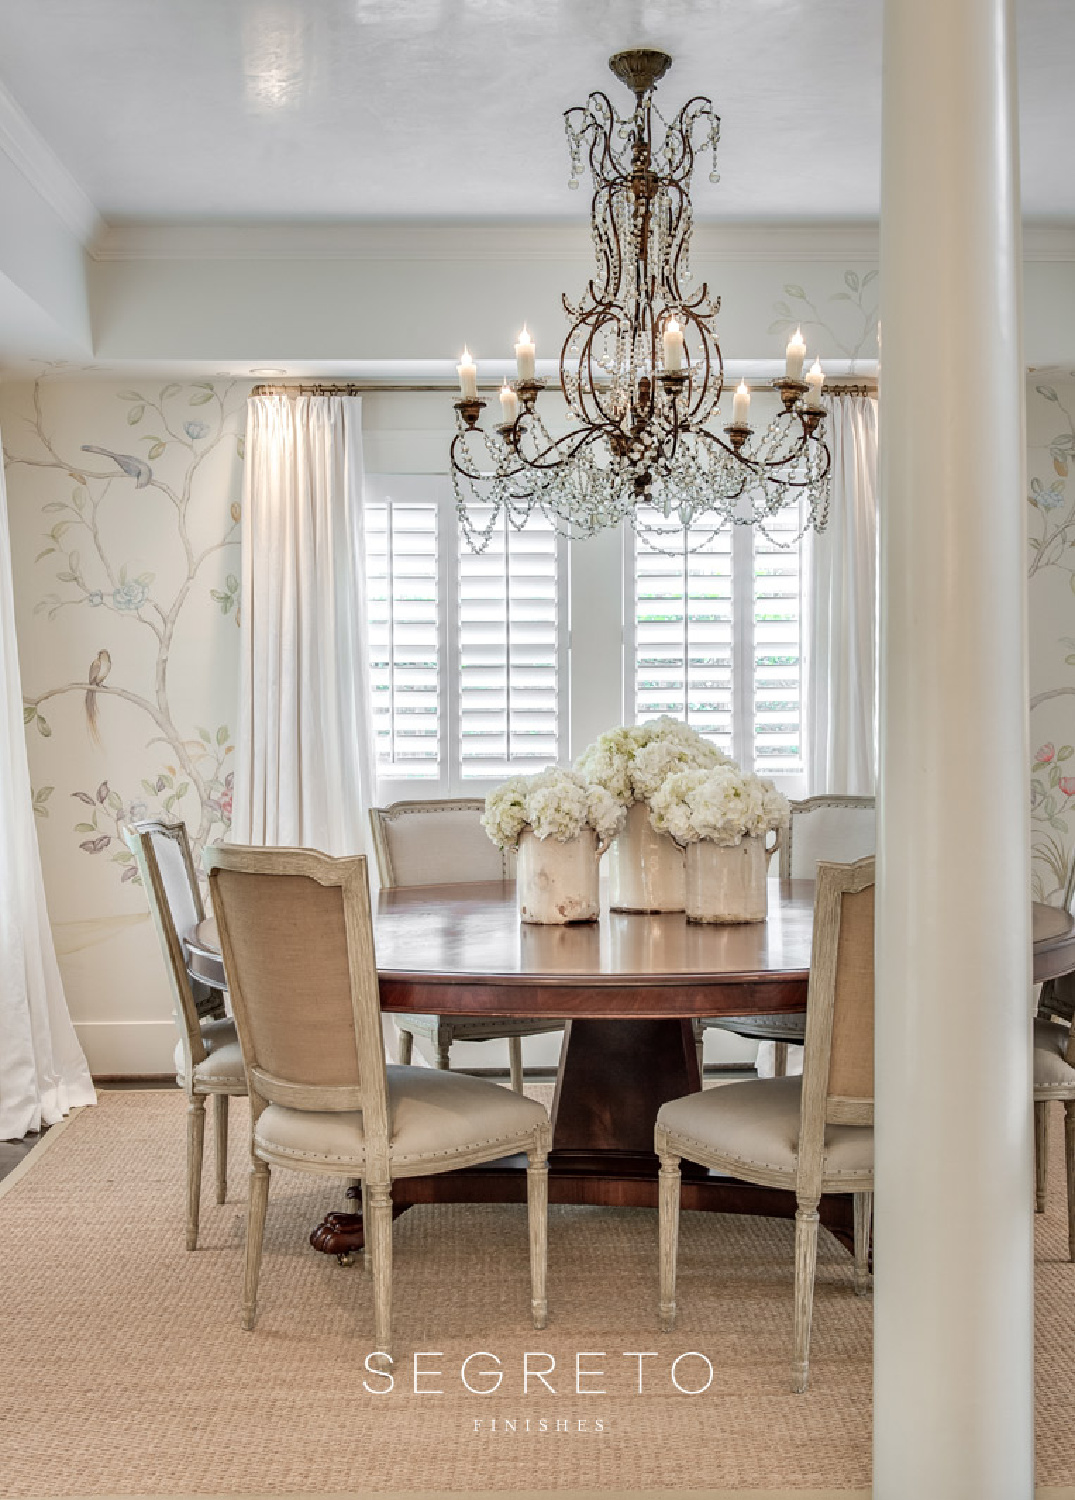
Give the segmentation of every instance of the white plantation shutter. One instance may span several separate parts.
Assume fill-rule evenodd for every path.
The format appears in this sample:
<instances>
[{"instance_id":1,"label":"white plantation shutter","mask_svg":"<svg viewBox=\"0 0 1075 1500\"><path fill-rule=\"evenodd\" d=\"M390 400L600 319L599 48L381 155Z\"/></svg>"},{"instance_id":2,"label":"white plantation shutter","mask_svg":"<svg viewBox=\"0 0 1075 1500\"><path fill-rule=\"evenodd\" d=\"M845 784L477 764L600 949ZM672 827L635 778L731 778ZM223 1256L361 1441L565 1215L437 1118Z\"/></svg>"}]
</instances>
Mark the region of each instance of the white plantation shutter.
<instances>
[{"instance_id":1,"label":"white plantation shutter","mask_svg":"<svg viewBox=\"0 0 1075 1500\"><path fill-rule=\"evenodd\" d=\"M684 720L726 752L732 754L735 671L733 656L733 588L732 543L729 533L700 525L687 532L672 518L666 522L656 513L646 524L660 531L670 554L649 550L637 536L633 538L634 656L634 719L639 722L666 714Z\"/></svg>"},{"instance_id":2,"label":"white plantation shutter","mask_svg":"<svg viewBox=\"0 0 1075 1500\"><path fill-rule=\"evenodd\" d=\"M802 623L803 611L802 546L799 536L799 506L791 506L767 524L768 538L761 531L754 531L753 686L754 769L768 775L803 771L802 700Z\"/></svg>"},{"instance_id":3,"label":"white plantation shutter","mask_svg":"<svg viewBox=\"0 0 1075 1500\"><path fill-rule=\"evenodd\" d=\"M560 545L550 524L534 516L520 532L501 519L484 550L473 554L458 537L458 773L463 781L492 781L513 773L529 773L556 761L561 754L562 722L559 706L562 677L559 607ZM480 526L485 518L476 510L475 518Z\"/></svg>"},{"instance_id":4,"label":"white plantation shutter","mask_svg":"<svg viewBox=\"0 0 1075 1500\"><path fill-rule=\"evenodd\" d=\"M367 503L365 514L370 663L369 670L378 775L383 779L434 781L440 777L441 745L441 638L439 608L438 509L435 501L418 502L388 498Z\"/></svg>"},{"instance_id":5,"label":"white plantation shutter","mask_svg":"<svg viewBox=\"0 0 1075 1500\"><path fill-rule=\"evenodd\" d=\"M638 723L665 714L685 720L745 767L767 775L802 776L802 560L797 509L769 522L769 539L755 528L718 528L700 524L685 532L674 520L651 515L645 524L662 532L666 552L656 553L635 535L628 540L626 712Z\"/></svg>"}]
</instances>

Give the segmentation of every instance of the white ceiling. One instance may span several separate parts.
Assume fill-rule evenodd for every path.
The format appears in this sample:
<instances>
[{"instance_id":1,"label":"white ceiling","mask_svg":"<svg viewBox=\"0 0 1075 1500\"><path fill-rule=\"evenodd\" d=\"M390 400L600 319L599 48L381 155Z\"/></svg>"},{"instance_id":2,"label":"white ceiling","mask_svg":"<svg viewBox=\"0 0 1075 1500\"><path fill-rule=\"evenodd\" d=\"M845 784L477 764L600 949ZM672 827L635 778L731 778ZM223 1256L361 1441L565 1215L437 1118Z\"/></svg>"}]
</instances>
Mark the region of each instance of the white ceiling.
<instances>
[{"instance_id":1,"label":"white ceiling","mask_svg":"<svg viewBox=\"0 0 1075 1500\"><path fill-rule=\"evenodd\" d=\"M743 220L845 220L875 217L879 206L880 0L91 0L0 0L0 81L106 220L236 221L433 219L470 220L568 219L586 212L588 197L569 193L561 111L602 87L622 106L631 96L606 72L607 55L627 45L660 45L677 59L657 95L667 114L694 92L710 94L723 119L722 182L714 188L699 171L695 196L698 217ZM1018 0L1024 209L1029 218L1075 221L1075 178L1067 164L1075 54L1075 4L1070 0Z\"/></svg>"}]
</instances>

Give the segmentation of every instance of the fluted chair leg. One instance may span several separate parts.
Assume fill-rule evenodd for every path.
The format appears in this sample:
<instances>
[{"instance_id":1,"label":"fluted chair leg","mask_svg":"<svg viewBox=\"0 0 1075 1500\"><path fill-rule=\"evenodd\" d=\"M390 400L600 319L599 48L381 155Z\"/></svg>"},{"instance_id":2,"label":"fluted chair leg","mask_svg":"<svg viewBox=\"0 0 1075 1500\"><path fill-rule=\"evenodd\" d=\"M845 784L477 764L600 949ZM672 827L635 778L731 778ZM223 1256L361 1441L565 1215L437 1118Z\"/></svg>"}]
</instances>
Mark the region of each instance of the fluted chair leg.
<instances>
[{"instance_id":1,"label":"fluted chair leg","mask_svg":"<svg viewBox=\"0 0 1075 1500\"><path fill-rule=\"evenodd\" d=\"M227 1192L229 1102L229 1095L217 1093L214 1097L214 1131L216 1178L216 1204L225 1204Z\"/></svg>"},{"instance_id":2,"label":"fluted chair leg","mask_svg":"<svg viewBox=\"0 0 1075 1500\"><path fill-rule=\"evenodd\" d=\"M534 1329L544 1329L547 1321L547 1258L548 1190L547 1144L542 1144L528 1152L527 1173L527 1188L532 1314Z\"/></svg>"},{"instance_id":3,"label":"fluted chair leg","mask_svg":"<svg viewBox=\"0 0 1075 1500\"><path fill-rule=\"evenodd\" d=\"M437 1048L437 1068L441 1070L448 1070L450 1065L449 1061L450 1053L450 1041L438 1041Z\"/></svg>"},{"instance_id":4,"label":"fluted chair leg","mask_svg":"<svg viewBox=\"0 0 1075 1500\"><path fill-rule=\"evenodd\" d=\"M510 1079L510 1086L513 1092L522 1096L524 1090L522 1052L522 1039L517 1036L508 1038Z\"/></svg>"},{"instance_id":5,"label":"fluted chair leg","mask_svg":"<svg viewBox=\"0 0 1075 1500\"><path fill-rule=\"evenodd\" d=\"M660 1157L659 1188L659 1272L660 1278L659 1313L663 1331L670 1332L674 1328L676 1313L676 1286L681 1177L678 1156L661 1152Z\"/></svg>"},{"instance_id":6,"label":"fluted chair leg","mask_svg":"<svg viewBox=\"0 0 1075 1500\"><path fill-rule=\"evenodd\" d=\"M370 1247L370 1239L368 1209L368 1193L365 1178L360 1181L361 1195L361 1209L363 1228L363 1267L366 1272L372 1271L372 1255Z\"/></svg>"},{"instance_id":7,"label":"fluted chair leg","mask_svg":"<svg viewBox=\"0 0 1075 1500\"><path fill-rule=\"evenodd\" d=\"M270 1178L270 1169L267 1163L255 1158L250 1167L245 1268L241 1327L246 1331L251 1331L256 1323L257 1297Z\"/></svg>"},{"instance_id":8,"label":"fluted chair leg","mask_svg":"<svg viewBox=\"0 0 1075 1500\"><path fill-rule=\"evenodd\" d=\"M365 1211L365 1242L371 1253L374 1300L374 1331L377 1351L391 1353L392 1245L392 1223L391 1184L367 1184Z\"/></svg>"},{"instance_id":9,"label":"fluted chair leg","mask_svg":"<svg viewBox=\"0 0 1075 1500\"><path fill-rule=\"evenodd\" d=\"M204 1144L206 1099L204 1094L196 1094L189 1097L187 1115L187 1208L186 1249L191 1252L197 1248L200 1216L200 1199Z\"/></svg>"},{"instance_id":10,"label":"fluted chair leg","mask_svg":"<svg viewBox=\"0 0 1075 1500\"><path fill-rule=\"evenodd\" d=\"M1069 1259L1075 1262L1075 1100L1066 1100L1065 1105L1065 1150L1068 1226Z\"/></svg>"},{"instance_id":11,"label":"fluted chair leg","mask_svg":"<svg viewBox=\"0 0 1075 1500\"><path fill-rule=\"evenodd\" d=\"M796 1215L795 1260L795 1340L792 1370L792 1390L797 1393L805 1392L808 1380L810 1344L819 1220L818 1200L800 1199Z\"/></svg>"},{"instance_id":12,"label":"fluted chair leg","mask_svg":"<svg viewBox=\"0 0 1075 1500\"><path fill-rule=\"evenodd\" d=\"M787 1076L788 1056L788 1044L784 1042L775 1042L774 1047L774 1072L773 1076L781 1078Z\"/></svg>"},{"instance_id":13,"label":"fluted chair leg","mask_svg":"<svg viewBox=\"0 0 1075 1500\"><path fill-rule=\"evenodd\" d=\"M413 1046L413 1035L409 1031L400 1030L398 1034L398 1060L401 1065L410 1065L412 1060Z\"/></svg>"},{"instance_id":14,"label":"fluted chair leg","mask_svg":"<svg viewBox=\"0 0 1075 1500\"><path fill-rule=\"evenodd\" d=\"M1040 1100L1034 1102L1035 1183L1035 1208L1037 1213L1044 1213L1046 1206L1046 1192L1048 1165L1049 1108L1048 1101Z\"/></svg>"},{"instance_id":15,"label":"fluted chair leg","mask_svg":"<svg viewBox=\"0 0 1075 1500\"><path fill-rule=\"evenodd\" d=\"M855 1290L858 1295L864 1295L869 1289L869 1262L870 1240L873 1194L868 1193L854 1193L854 1242L855 1264Z\"/></svg>"}]
</instances>

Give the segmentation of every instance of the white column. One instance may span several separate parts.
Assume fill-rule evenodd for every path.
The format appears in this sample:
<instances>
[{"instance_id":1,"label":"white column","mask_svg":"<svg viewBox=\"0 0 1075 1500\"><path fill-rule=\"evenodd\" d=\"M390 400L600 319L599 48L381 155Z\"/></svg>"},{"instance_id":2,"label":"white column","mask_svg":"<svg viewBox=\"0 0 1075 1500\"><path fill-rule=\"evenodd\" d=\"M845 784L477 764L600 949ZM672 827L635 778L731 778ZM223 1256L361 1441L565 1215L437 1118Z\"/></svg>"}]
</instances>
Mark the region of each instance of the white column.
<instances>
[{"instance_id":1,"label":"white column","mask_svg":"<svg viewBox=\"0 0 1075 1500\"><path fill-rule=\"evenodd\" d=\"M885 0L883 77L881 475L881 743L877 962L875 1500L1030 1500L1033 1488L1031 1129L1029 1031L1029 860L1023 384L1013 0Z\"/></svg>"}]
</instances>

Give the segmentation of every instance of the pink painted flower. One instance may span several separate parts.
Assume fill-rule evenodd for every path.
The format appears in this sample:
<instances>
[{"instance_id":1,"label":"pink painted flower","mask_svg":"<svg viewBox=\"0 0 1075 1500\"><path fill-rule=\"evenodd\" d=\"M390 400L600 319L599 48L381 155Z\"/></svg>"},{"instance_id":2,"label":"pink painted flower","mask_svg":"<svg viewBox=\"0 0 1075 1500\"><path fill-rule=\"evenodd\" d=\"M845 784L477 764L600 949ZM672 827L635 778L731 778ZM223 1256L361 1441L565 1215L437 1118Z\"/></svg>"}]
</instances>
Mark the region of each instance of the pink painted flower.
<instances>
[{"instance_id":1,"label":"pink painted flower","mask_svg":"<svg viewBox=\"0 0 1075 1500\"><path fill-rule=\"evenodd\" d=\"M1040 765L1049 763L1054 759L1055 751L1054 745L1050 742L1041 746L1036 753L1036 763Z\"/></svg>"},{"instance_id":2,"label":"pink painted flower","mask_svg":"<svg viewBox=\"0 0 1075 1500\"><path fill-rule=\"evenodd\" d=\"M1075 794L1075 776L1070 776L1066 777L1060 777L1058 785L1060 790L1064 795L1069 797Z\"/></svg>"}]
</instances>

